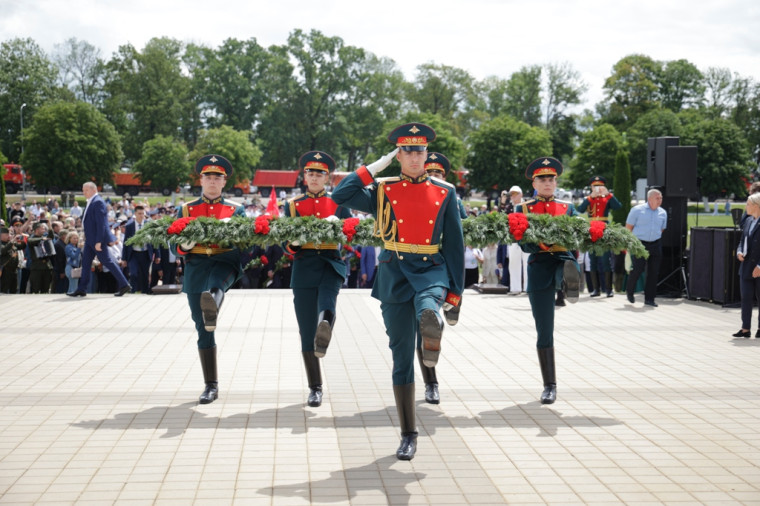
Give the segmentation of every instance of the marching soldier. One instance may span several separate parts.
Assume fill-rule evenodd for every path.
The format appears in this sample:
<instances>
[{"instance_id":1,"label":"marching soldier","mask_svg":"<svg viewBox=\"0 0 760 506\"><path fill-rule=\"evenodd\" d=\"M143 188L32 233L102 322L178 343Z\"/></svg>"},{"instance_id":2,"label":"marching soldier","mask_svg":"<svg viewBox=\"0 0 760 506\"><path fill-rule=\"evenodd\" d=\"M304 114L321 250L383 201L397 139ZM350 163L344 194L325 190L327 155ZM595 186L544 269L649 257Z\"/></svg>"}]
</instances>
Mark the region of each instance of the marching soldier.
<instances>
[{"instance_id":1,"label":"marching soldier","mask_svg":"<svg viewBox=\"0 0 760 506\"><path fill-rule=\"evenodd\" d=\"M213 244L197 244L193 242L188 242L177 245L171 245L172 252L185 259L183 290L187 295L192 316L198 335L197 344L206 388L198 400L202 404L210 403L218 398L217 353L214 332L217 325L218 314L223 302L225 292L242 276L242 267L240 263L241 251L236 248L223 248ZM211 217L221 220L235 216L244 216L244 210L241 205L223 198L222 191L233 170L231 163L221 155L206 155L196 162L195 171L199 174L202 191L202 196L196 200L183 205L179 210L178 217Z\"/></svg>"},{"instance_id":2,"label":"marching soldier","mask_svg":"<svg viewBox=\"0 0 760 506\"><path fill-rule=\"evenodd\" d=\"M576 302L579 295L579 268L575 257L562 246L555 245L520 243L522 249L531 254L528 261L528 277L527 290L537 333L537 350L544 386L540 399L542 404L550 404L556 401L556 378L553 339L555 304L554 297L559 288L569 302ZM516 207L516 211L525 213L576 216L577 212L572 203L555 200L554 193L557 183L556 178L563 172L563 167L559 161L550 157L542 157L531 162L526 171L526 178L533 180L533 186L537 193L535 197L524 202Z\"/></svg>"},{"instance_id":3,"label":"marching soldier","mask_svg":"<svg viewBox=\"0 0 760 506\"><path fill-rule=\"evenodd\" d=\"M590 179L591 194L584 199L577 209L579 213L588 211L589 220L609 222L609 211L619 209L623 206L618 199L607 189L605 177L595 176ZM591 277L593 285L593 290L590 296L594 297L599 296L601 292L605 292L608 297L613 297L612 269L611 264L611 252L605 252L601 257L590 252L590 259Z\"/></svg>"},{"instance_id":4,"label":"marching soldier","mask_svg":"<svg viewBox=\"0 0 760 506\"><path fill-rule=\"evenodd\" d=\"M322 378L319 358L324 357L331 338L336 316L337 296L346 276L346 266L339 253L337 244L296 243L292 242L285 247L294 255L291 279L291 285L301 341L301 348L310 391L307 402L308 406L319 407L322 401ZM330 174L335 168L335 162L331 156L321 151L309 151L299 159L299 168L304 171L304 180L307 186L306 194L290 199L285 207L285 216L314 216L321 219L337 220L351 217L349 210L336 204L324 189Z\"/></svg>"},{"instance_id":5,"label":"marching soldier","mask_svg":"<svg viewBox=\"0 0 760 506\"><path fill-rule=\"evenodd\" d=\"M434 368L438 359L444 323L439 313L442 306L449 325L456 325L464 282L464 244L455 188L447 182L429 177L424 168L428 144L435 139L435 130L421 123L411 123L399 127L389 134L388 141L398 146L395 150L368 166L362 166L343 180L333 192L334 202L375 215L375 232L385 243L378 258L379 264L372 295L381 301L381 309L393 357L392 380L395 400L401 427L401 443L395 454L399 460L412 460L416 451L417 432L415 418L414 360L417 331L421 333L423 365ZM389 165L395 156L401 166L401 175L376 180L374 175Z\"/></svg>"}]
</instances>

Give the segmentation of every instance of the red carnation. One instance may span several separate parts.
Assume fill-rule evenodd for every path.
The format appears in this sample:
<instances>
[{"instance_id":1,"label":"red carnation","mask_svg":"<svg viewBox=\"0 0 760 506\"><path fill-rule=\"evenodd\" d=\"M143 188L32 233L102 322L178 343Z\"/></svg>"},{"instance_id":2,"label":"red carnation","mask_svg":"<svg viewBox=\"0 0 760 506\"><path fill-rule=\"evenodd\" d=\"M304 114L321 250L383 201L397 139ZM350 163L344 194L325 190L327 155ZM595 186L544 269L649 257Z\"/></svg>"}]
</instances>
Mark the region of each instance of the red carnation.
<instances>
[{"instance_id":1,"label":"red carnation","mask_svg":"<svg viewBox=\"0 0 760 506\"><path fill-rule=\"evenodd\" d=\"M178 235L186 228L190 221L194 221L195 217L183 217L176 220L168 227L167 232L170 235Z\"/></svg>"},{"instance_id":2,"label":"red carnation","mask_svg":"<svg viewBox=\"0 0 760 506\"><path fill-rule=\"evenodd\" d=\"M518 241L522 239L525 231L529 227L529 223L527 218L525 214L517 212L512 212L508 217L510 234Z\"/></svg>"},{"instance_id":3,"label":"red carnation","mask_svg":"<svg viewBox=\"0 0 760 506\"><path fill-rule=\"evenodd\" d=\"M263 255L260 257L262 265L267 265L269 262L268 258L264 255Z\"/></svg>"},{"instance_id":4,"label":"red carnation","mask_svg":"<svg viewBox=\"0 0 760 506\"><path fill-rule=\"evenodd\" d=\"M603 236L606 226L606 222L602 221L591 221L589 228L589 232L592 242L596 242L600 238Z\"/></svg>"},{"instance_id":5,"label":"red carnation","mask_svg":"<svg viewBox=\"0 0 760 506\"><path fill-rule=\"evenodd\" d=\"M351 246L347 245L344 245L344 247L345 251L350 252L354 252L354 250Z\"/></svg>"},{"instance_id":6,"label":"red carnation","mask_svg":"<svg viewBox=\"0 0 760 506\"><path fill-rule=\"evenodd\" d=\"M359 251L355 251L355 253L356 257L360 259L361 257L361 252Z\"/></svg>"},{"instance_id":7,"label":"red carnation","mask_svg":"<svg viewBox=\"0 0 760 506\"><path fill-rule=\"evenodd\" d=\"M272 216L268 214L264 214L259 216L255 219L254 228L254 232L257 234L267 235L270 231L270 221L272 218Z\"/></svg>"},{"instance_id":8,"label":"red carnation","mask_svg":"<svg viewBox=\"0 0 760 506\"><path fill-rule=\"evenodd\" d=\"M347 241L351 242L353 238L356 233L356 227L359 222L359 218L349 218L344 220L342 230L343 234L347 237Z\"/></svg>"}]
</instances>

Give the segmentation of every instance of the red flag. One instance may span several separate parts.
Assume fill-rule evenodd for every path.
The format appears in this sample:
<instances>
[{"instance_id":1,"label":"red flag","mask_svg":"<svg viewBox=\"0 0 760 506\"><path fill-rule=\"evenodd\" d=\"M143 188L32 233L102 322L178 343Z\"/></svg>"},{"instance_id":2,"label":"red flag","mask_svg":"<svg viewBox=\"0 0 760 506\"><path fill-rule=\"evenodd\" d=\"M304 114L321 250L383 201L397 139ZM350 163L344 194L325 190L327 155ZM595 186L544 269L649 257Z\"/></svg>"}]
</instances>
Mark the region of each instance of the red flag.
<instances>
[{"instance_id":1,"label":"red flag","mask_svg":"<svg viewBox=\"0 0 760 506\"><path fill-rule=\"evenodd\" d=\"M276 191L274 185L272 188L270 195L270 198L267 206L266 213L273 217L279 217L279 211L278 209Z\"/></svg>"}]
</instances>

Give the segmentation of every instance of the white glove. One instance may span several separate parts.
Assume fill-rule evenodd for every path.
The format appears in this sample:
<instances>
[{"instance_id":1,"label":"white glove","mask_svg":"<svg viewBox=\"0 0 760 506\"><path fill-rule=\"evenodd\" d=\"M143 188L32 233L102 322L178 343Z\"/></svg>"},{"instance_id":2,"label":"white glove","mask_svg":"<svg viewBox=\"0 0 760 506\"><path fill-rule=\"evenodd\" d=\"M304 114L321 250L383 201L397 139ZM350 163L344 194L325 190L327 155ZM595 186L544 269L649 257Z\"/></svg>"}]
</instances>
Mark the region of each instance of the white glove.
<instances>
[{"instance_id":1,"label":"white glove","mask_svg":"<svg viewBox=\"0 0 760 506\"><path fill-rule=\"evenodd\" d=\"M373 176L378 172L388 167L400 149L398 147L391 152L371 164L366 166L367 169Z\"/></svg>"},{"instance_id":2,"label":"white glove","mask_svg":"<svg viewBox=\"0 0 760 506\"><path fill-rule=\"evenodd\" d=\"M179 243L179 247L184 251L189 251L196 245L196 241L191 241L187 242Z\"/></svg>"},{"instance_id":3,"label":"white glove","mask_svg":"<svg viewBox=\"0 0 760 506\"><path fill-rule=\"evenodd\" d=\"M301 245L300 241L295 240L297 241L291 241L290 244L291 246L295 246L297 247Z\"/></svg>"},{"instance_id":4,"label":"white glove","mask_svg":"<svg viewBox=\"0 0 760 506\"><path fill-rule=\"evenodd\" d=\"M334 215L331 215L324 219L327 221L333 222L338 221L341 219Z\"/></svg>"}]
</instances>

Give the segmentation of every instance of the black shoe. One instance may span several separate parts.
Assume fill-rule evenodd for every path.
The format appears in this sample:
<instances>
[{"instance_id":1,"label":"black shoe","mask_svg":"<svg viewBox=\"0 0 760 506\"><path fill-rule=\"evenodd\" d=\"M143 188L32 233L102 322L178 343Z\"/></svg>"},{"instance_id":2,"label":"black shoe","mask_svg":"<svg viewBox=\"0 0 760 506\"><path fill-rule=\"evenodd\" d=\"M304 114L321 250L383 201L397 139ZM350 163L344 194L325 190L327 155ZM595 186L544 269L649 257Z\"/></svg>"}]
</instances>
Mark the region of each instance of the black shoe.
<instances>
[{"instance_id":1,"label":"black shoe","mask_svg":"<svg viewBox=\"0 0 760 506\"><path fill-rule=\"evenodd\" d=\"M658 304L653 300L649 300L651 301L645 301L644 304L653 307L658 307Z\"/></svg>"},{"instance_id":2,"label":"black shoe","mask_svg":"<svg viewBox=\"0 0 760 506\"><path fill-rule=\"evenodd\" d=\"M614 297L614 293L611 291L609 292L607 292L607 298L611 298Z\"/></svg>"},{"instance_id":3,"label":"black shoe","mask_svg":"<svg viewBox=\"0 0 760 506\"><path fill-rule=\"evenodd\" d=\"M597 290L593 290L595 291L591 292L589 296L592 297L596 297L600 296L600 292Z\"/></svg>"},{"instance_id":4,"label":"black shoe","mask_svg":"<svg viewBox=\"0 0 760 506\"><path fill-rule=\"evenodd\" d=\"M396 452L397 459L402 460L412 460L416 452L416 441L418 435L416 431L412 433L402 433L402 437L400 445Z\"/></svg>"},{"instance_id":5,"label":"black shoe","mask_svg":"<svg viewBox=\"0 0 760 506\"><path fill-rule=\"evenodd\" d=\"M314 355L319 358L323 358L325 355L331 339L332 328L330 322L326 320L323 320L319 322L314 341Z\"/></svg>"},{"instance_id":6,"label":"black shoe","mask_svg":"<svg viewBox=\"0 0 760 506\"><path fill-rule=\"evenodd\" d=\"M422 311L419 322L419 328L422 339L422 348L423 364L428 367L435 367L439 357L443 327L443 323L438 314L430 308Z\"/></svg>"},{"instance_id":7,"label":"black shoe","mask_svg":"<svg viewBox=\"0 0 760 506\"><path fill-rule=\"evenodd\" d=\"M755 335L755 338L760 338L760 330L759 328Z\"/></svg>"},{"instance_id":8,"label":"black shoe","mask_svg":"<svg viewBox=\"0 0 760 506\"><path fill-rule=\"evenodd\" d=\"M322 390L321 386L316 386L318 387L310 388L310 391L307 402L307 405L311 407L317 407L321 406L322 400Z\"/></svg>"},{"instance_id":9,"label":"black shoe","mask_svg":"<svg viewBox=\"0 0 760 506\"><path fill-rule=\"evenodd\" d=\"M751 334L751 333L748 329L747 331L739 330L739 331L733 334L732 333L732 337L737 337L750 338ZM759 329L756 335L756 337L760 337L760 329Z\"/></svg>"},{"instance_id":10,"label":"black shoe","mask_svg":"<svg viewBox=\"0 0 760 506\"><path fill-rule=\"evenodd\" d=\"M566 301L570 303L574 303L578 301L579 296L580 276L577 263L572 260L565 260L563 267L563 289Z\"/></svg>"},{"instance_id":11,"label":"black shoe","mask_svg":"<svg viewBox=\"0 0 760 506\"><path fill-rule=\"evenodd\" d=\"M634 295L631 293L627 293L627 300L632 304L636 303L635 302Z\"/></svg>"},{"instance_id":12,"label":"black shoe","mask_svg":"<svg viewBox=\"0 0 760 506\"><path fill-rule=\"evenodd\" d=\"M76 290L76 291L70 293L66 293L67 296L74 297L84 297L87 295L85 291L80 290Z\"/></svg>"},{"instance_id":13,"label":"black shoe","mask_svg":"<svg viewBox=\"0 0 760 506\"><path fill-rule=\"evenodd\" d=\"M550 384L546 385L541 395L540 402L543 404L551 404L555 402L556 398L556 384Z\"/></svg>"},{"instance_id":14,"label":"black shoe","mask_svg":"<svg viewBox=\"0 0 760 506\"><path fill-rule=\"evenodd\" d=\"M205 330L209 332L214 331L216 326L218 311L218 306L212 295L208 290L201 293L200 300L200 304Z\"/></svg>"},{"instance_id":15,"label":"black shoe","mask_svg":"<svg viewBox=\"0 0 760 506\"><path fill-rule=\"evenodd\" d=\"M438 387L438 383L427 383L425 389L425 402L432 404L440 404L440 396Z\"/></svg>"},{"instance_id":16,"label":"black shoe","mask_svg":"<svg viewBox=\"0 0 760 506\"><path fill-rule=\"evenodd\" d=\"M557 300L556 298L555 305L557 307L565 307L566 305L565 300L563 299L558 298Z\"/></svg>"},{"instance_id":17,"label":"black shoe","mask_svg":"<svg viewBox=\"0 0 760 506\"><path fill-rule=\"evenodd\" d=\"M218 383L206 383L206 387L204 391L201 395L199 399L199 404L207 404L211 403L218 398Z\"/></svg>"},{"instance_id":18,"label":"black shoe","mask_svg":"<svg viewBox=\"0 0 760 506\"><path fill-rule=\"evenodd\" d=\"M114 296L119 297L120 297L127 293L131 291L132 287L128 284L119 289L115 294L114 292Z\"/></svg>"}]
</instances>

